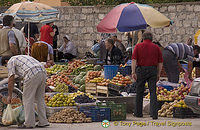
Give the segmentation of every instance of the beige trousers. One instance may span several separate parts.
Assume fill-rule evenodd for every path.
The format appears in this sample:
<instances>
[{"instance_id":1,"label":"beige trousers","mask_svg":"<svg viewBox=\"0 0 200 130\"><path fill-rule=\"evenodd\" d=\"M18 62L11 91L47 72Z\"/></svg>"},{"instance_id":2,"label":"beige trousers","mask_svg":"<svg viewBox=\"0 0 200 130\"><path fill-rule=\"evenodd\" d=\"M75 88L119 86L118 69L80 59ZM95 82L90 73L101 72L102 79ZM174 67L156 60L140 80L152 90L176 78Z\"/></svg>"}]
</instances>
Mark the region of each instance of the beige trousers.
<instances>
[{"instance_id":1,"label":"beige trousers","mask_svg":"<svg viewBox=\"0 0 200 130\"><path fill-rule=\"evenodd\" d=\"M39 72L39 73L34 76L34 77L29 80L24 84L23 93L23 101L25 112L25 125L28 127L35 127L35 107L34 103L36 100L37 105L38 113L39 124L37 125L42 126L47 125L48 123L46 116L45 103L44 99L45 95L45 91L46 75L44 72Z\"/></svg>"}]
</instances>

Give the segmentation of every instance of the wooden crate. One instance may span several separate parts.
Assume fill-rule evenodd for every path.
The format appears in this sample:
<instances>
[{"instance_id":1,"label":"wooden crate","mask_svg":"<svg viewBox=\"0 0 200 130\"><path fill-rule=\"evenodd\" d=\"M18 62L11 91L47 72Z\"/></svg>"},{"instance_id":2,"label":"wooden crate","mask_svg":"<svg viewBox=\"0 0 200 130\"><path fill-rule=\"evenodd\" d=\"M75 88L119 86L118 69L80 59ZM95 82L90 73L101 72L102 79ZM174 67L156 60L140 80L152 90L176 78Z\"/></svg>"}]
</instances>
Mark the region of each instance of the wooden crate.
<instances>
[{"instance_id":1,"label":"wooden crate","mask_svg":"<svg viewBox=\"0 0 200 130\"><path fill-rule=\"evenodd\" d=\"M86 83L85 88L85 92L88 93L94 94L97 95L97 84L95 83Z\"/></svg>"},{"instance_id":2,"label":"wooden crate","mask_svg":"<svg viewBox=\"0 0 200 130\"><path fill-rule=\"evenodd\" d=\"M106 86L97 86L97 94L103 93L101 94L106 94L107 98L108 97L109 91L108 92L108 87Z\"/></svg>"}]
</instances>

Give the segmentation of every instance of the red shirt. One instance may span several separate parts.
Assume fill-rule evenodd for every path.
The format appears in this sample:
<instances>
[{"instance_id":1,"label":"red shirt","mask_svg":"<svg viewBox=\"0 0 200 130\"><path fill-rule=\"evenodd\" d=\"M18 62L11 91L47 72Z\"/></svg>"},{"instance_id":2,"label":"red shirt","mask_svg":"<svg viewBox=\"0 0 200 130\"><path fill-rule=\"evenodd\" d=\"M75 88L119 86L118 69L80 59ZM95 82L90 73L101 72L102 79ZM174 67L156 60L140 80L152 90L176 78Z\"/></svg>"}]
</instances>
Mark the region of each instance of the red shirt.
<instances>
[{"instance_id":1,"label":"red shirt","mask_svg":"<svg viewBox=\"0 0 200 130\"><path fill-rule=\"evenodd\" d=\"M162 54L160 49L157 45L153 43L150 40L146 39L148 40L144 40L143 42L136 45L133 52L132 59L135 59L137 61L137 65L140 66L156 66L159 64L157 63L162 63L163 61Z\"/></svg>"},{"instance_id":2,"label":"red shirt","mask_svg":"<svg viewBox=\"0 0 200 130\"><path fill-rule=\"evenodd\" d=\"M40 30L41 34L41 39L40 40L45 42L53 46L53 38L50 34L52 31L53 33L53 28L52 27L48 25L43 25L45 26L42 26Z\"/></svg>"}]
</instances>

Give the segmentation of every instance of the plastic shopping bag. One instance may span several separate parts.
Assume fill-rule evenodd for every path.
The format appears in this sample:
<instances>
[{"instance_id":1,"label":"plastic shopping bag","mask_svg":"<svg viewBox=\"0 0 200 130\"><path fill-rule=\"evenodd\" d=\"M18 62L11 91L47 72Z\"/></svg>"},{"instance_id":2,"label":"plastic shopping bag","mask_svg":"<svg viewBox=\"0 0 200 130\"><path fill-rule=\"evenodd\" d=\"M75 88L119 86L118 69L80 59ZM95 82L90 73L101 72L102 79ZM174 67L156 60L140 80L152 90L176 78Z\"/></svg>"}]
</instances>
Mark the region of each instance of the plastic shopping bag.
<instances>
[{"instance_id":1,"label":"plastic shopping bag","mask_svg":"<svg viewBox=\"0 0 200 130\"><path fill-rule=\"evenodd\" d=\"M24 106L20 106L19 108L18 106L19 111L20 111L18 116L16 120L17 124L19 125L24 123L25 121L25 117Z\"/></svg>"},{"instance_id":2,"label":"plastic shopping bag","mask_svg":"<svg viewBox=\"0 0 200 130\"><path fill-rule=\"evenodd\" d=\"M8 104L6 109L5 109L3 113L2 120L3 125L9 125L13 124L14 118L13 114L13 110L11 104Z\"/></svg>"}]
</instances>

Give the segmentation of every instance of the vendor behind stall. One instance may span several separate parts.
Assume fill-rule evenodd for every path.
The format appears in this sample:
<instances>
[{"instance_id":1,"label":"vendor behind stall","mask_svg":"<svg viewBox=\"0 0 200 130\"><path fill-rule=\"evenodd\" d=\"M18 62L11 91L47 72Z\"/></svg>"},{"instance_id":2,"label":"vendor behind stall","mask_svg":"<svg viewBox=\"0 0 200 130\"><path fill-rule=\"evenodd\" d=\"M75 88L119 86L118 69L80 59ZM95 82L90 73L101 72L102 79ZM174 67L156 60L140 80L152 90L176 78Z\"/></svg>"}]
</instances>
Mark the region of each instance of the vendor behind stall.
<instances>
[{"instance_id":1,"label":"vendor behind stall","mask_svg":"<svg viewBox=\"0 0 200 130\"><path fill-rule=\"evenodd\" d=\"M124 45L123 45L121 40L118 39L116 34L112 34L112 37L110 37L114 40L115 44L114 45L121 50L122 53L125 54L126 49Z\"/></svg>"},{"instance_id":2,"label":"vendor behind stall","mask_svg":"<svg viewBox=\"0 0 200 130\"><path fill-rule=\"evenodd\" d=\"M121 51L121 50L114 45L114 40L110 38L109 38L105 41L106 51L107 49L106 61L105 59L106 64L118 65L123 64L124 61L122 52Z\"/></svg>"},{"instance_id":3,"label":"vendor behind stall","mask_svg":"<svg viewBox=\"0 0 200 130\"><path fill-rule=\"evenodd\" d=\"M164 48L163 53L163 57L164 61L163 63L168 79L169 82L178 83L179 81L179 73L180 75L179 67L182 71L183 69L183 68L179 62L178 60L181 60L188 59L188 67L189 79L192 80L192 73L193 59L195 55L198 55L199 51L199 46L196 45L193 47L183 43L173 43Z\"/></svg>"},{"instance_id":4,"label":"vendor behind stall","mask_svg":"<svg viewBox=\"0 0 200 130\"><path fill-rule=\"evenodd\" d=\"M64 39L64 43L62 45L58 50L59 51L58 54L58 60L65 59L71 60L72 59L76 57L77 55L77 49L75 45L73 45L75 44L71 42L68 35L66 35L62 38Z\"/></svg>"}]
</instances>

